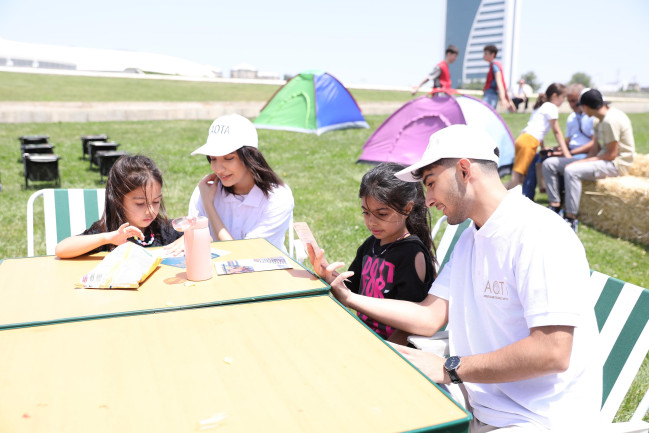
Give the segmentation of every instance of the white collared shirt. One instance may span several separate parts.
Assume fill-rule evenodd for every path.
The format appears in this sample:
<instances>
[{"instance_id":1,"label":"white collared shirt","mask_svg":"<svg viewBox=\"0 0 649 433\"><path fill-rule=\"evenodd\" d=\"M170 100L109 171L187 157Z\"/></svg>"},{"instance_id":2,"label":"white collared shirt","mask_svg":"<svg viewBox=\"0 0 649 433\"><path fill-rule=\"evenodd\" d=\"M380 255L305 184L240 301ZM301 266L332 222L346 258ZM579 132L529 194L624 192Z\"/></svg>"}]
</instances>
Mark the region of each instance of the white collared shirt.
<instances>
[{"instance_id":1,"label":"white collared shirt","mask_svg":"<svg viewBox=\"0 0 649 433\"><path fill-rule=\"evenodd\" d=\"M267 198L256 184L247 195L243 196L232 194L228 194L219 182L214 201L215 208L227 230L234 239L264 238L286 253L284 242L286 233L288 229L294 206L294 202L291 190L287 185L274 188ZM202 201L198 187L196 187L189 202L188 216L207 216ZM212 238L216 239L215 235L210 224L210 231Z\"/></svg>"},{"instance_id":2,"label":"white collared shirt","mask_svg":"<svg viewBox=\"0 0 649 433\"><path fill-rule=\"evenodd\" d=\"M567 224L555 213L534 203L516 191L510 191L484 225L478 231L473 224L464 231L453 250L451 258L431 287L429 293L449 301L449 317L450 349L452 355L465 356L492 352L527 337L531 328L556 325L575 327L571 360L567 371L508 383L465 383L474 415L484 423L499 427L515 424L541 425L554 431L565 431L572 422L597 419L601 399L601 367L594 349L598 332L589 287L589 268L583 246Z\"/></svg>"}]
</instances>

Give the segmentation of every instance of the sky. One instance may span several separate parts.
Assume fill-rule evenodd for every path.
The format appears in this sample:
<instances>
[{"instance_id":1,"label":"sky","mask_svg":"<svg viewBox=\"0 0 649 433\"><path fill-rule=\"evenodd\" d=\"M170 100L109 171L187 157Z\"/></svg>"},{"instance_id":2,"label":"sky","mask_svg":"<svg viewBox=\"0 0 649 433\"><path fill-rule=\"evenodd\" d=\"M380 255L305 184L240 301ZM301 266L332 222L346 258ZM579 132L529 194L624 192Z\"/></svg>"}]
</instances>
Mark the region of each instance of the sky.
<instances>
[{"instance_id":1,"label":"sky","mask_svg":"<svg viewBox=\"0 0 649 433\"><path fill-rule=\"evenodd\" d=\"M412 86L418 84L444 56L444 0L329 0L325 1L293 0L276 1L260 0L112 0L108 2L81 0L0 0L0 38L19 42L140 51L169 55L220 68L228 77L230 69L244 62L261 71L292 75L310 69L323 69L347 85ZM574 72L585 72L591 76L595 85L624 81L649 86L649 0L520 0L521 10L518 72L533 71L545 87L553 81L568 82Z\"/></svg>"}]
</instances>

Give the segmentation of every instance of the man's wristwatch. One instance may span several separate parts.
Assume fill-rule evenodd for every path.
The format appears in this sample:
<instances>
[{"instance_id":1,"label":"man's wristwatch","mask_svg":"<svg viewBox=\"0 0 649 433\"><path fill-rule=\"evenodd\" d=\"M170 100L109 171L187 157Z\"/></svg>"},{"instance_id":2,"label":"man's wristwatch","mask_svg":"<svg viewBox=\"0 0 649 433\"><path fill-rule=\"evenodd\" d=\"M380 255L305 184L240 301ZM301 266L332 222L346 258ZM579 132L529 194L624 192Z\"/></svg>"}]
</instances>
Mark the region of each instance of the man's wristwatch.
<instances>
[{"instance_id":1,"label":"man's wristwatch","mask_svg":"<svg viewBox=\"0 0 649 433\"><path fill-rule=\"evenodd\" d=\"M444 362L444 367L450 378L452 383L457 384L462 383L462 381L458 375L456 370L460 367L461 361L460 357L456 356L451 356Z\"/></svg>"}]
</instances>

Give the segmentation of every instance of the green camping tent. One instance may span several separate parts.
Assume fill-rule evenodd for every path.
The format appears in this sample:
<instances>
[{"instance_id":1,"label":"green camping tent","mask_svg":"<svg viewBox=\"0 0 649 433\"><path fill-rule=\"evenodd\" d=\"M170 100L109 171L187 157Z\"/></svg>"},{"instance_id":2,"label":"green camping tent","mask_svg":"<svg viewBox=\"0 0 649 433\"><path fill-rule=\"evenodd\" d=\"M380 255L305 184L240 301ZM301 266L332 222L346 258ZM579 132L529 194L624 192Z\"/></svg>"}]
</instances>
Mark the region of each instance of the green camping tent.
<instances>
[{"instance_id":1,"label":"green camping tent","mask_svg":"<svg viewBox=\"0 0 649 433\"><path fill-rule=\"evenodd\" d=\"M259 129L275 129L319 134L336 129L357 128L370 128L363 117L356 102L346 88L334 77L326 72L318 71L308 71L297 75L290 80L273 95L254 122L255 126Z\"/></svg>"}]
</instances>

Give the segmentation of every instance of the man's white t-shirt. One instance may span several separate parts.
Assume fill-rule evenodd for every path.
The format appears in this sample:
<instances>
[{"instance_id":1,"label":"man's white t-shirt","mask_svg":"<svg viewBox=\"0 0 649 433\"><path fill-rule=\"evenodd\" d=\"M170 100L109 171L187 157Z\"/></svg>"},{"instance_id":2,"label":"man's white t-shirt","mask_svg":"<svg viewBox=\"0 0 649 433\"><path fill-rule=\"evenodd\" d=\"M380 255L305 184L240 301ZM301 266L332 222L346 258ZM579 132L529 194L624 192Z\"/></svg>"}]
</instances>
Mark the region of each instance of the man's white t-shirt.
<instances>
[{"instance_id":1,"label":"man's white t-shirt","mask_svg":"<svg viewBox=\"0 0 649 433\"><path fill-rule=\"evenodd\" d=\"M215 208L225 226L234 239L264 238L286 253L284 242L286 233L288 229L294 206L294 200L290 188L286 185L274 188L267 198L256 184L246 196L228 194L219 182L214 201ZM188 216L207 216L200 194L199 188L196 187L190 199L188 212ZM216 238L210 224L210 231L212 238Z\"/></svg>"},{"instance_id":2,"label":"man's white t-shirt","mask_svg":"<svg viewBox=\"0 0 649 433\"><path fill-rule=\"evenodd\" d=\"M465 356L492 352L527 337L531 328L554 325L575 327L570 368L565 372L514 382L490 384L465 383L474 417L491 426L526 425L544 426L555 431L569 431L577 422L577 431L584 427L583 423L598 419L601 400L602 365L594 348L598 332L594 313L593 294L588 292L590 272L583 246L567 224L555 213L532 202L518 192L511 191L479 231L473 224L463 233L455 246L449 261L433 284L429 293L449 301L450 355Z\"/></svg>"},{"instance_id":3,"label":"man's white t-shirt","mask_svg":"<svg viewBox=\"0 0 649 433\"><path fill-rule=\"evenodd\" d=\"M551 127L550 121L557 119L559 114L557 106L550 102L546 102L537 109L533 111L526 127L523 132L533 136L540 142L542 141Z\"/></svg>"}]
</instances>

